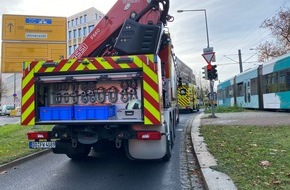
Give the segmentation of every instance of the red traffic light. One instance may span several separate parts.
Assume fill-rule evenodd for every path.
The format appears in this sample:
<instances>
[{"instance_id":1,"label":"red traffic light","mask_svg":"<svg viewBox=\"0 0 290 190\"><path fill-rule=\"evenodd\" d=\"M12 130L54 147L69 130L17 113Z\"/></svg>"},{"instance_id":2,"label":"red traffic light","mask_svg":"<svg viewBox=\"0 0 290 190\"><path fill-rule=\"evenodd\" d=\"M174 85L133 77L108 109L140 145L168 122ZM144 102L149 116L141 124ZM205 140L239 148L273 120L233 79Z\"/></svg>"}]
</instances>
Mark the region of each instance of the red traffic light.
<instances>
[{"instance_id":1,"label":"red traffic light","mask_svg":"<svg viewBox=\"0 0 290 190\"><path fill-rule=\"evenodd\" d=\"M212 69L212 65L207 65L207 70L211 70Z\"/></svg>"}]
</instances>

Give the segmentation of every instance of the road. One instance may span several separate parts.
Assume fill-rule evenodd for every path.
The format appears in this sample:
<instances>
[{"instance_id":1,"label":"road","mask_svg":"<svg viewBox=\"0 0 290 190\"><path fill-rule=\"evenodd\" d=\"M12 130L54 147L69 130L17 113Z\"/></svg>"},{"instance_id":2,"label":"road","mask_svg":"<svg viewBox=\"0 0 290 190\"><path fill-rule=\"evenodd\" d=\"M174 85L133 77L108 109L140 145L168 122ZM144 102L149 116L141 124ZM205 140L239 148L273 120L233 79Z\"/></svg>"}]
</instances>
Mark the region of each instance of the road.
<instances>
[{"instance_id":1,"label":"road","mask_svg":"<svg viewBox=\"0 0 290 190\"><path fill-rule=\"evenodd\" d=\"M11 124L20 123L20 117L16 117L4 116L0 116L0 126L2 126L6 124Z\"/></svg>"},{"instance_id":2,"label":"road","mask_svg":"<svg viewBox=\"0 0 290 190\"><path fill-rule=\"evenodd\" d=\"M100 153L91 152L90 157L84 161L72 161L64 155L56 155L52 153L45 154L32 160L26 162L5 171L0 174L0 189L5 190L13 190L17 189L28 190L33 190L37 189L46 190L72 190L77 189L112 190L118 189L159 190L172 190L193 189L203 189L199 174L198 173L198 168L193 156L191 143L188 140L188 127L191 120L195 117L196 113L191 114L182 114L178 125L176 129L176 139L172 157L169 162L155 161L132 161L127 159L123 149L115 149L109 148Z\"/></svg>"}]
</instances>

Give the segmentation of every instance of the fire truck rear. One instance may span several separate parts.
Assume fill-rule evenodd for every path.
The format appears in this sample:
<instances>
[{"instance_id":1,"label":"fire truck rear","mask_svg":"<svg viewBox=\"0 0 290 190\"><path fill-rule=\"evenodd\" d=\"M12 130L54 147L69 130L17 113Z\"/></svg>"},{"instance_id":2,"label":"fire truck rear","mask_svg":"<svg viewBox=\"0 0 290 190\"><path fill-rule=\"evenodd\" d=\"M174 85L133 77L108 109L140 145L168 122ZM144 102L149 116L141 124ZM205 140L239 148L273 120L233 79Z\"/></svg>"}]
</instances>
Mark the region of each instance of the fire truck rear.
<instances>
[{"instance_id":1,"label":"fire truck rear","mask_svg":"<svg viewBox=\"0 0 290 190\"><path fill-rule=\"evenodd\" d=\"M174 142L174 128L179 119L177 101L177 79L171 41L169 33L165 28L166 22L172 19L168 14L169 4L168 0L163 1L157 0L148 1L144 0L127 2L119 0L83 42L69 59L25 62L23 66L22 93L22 112L21 121L22 125L52 125L52 131L29 131L28 136L30 148L47 148L52 149L54 153L64 154L73 159L80 159L86 157L92 149L109 142L113 142L117 148L124 147L129 159L158 159L169 160Z\"/></svg>"}]
</instances>

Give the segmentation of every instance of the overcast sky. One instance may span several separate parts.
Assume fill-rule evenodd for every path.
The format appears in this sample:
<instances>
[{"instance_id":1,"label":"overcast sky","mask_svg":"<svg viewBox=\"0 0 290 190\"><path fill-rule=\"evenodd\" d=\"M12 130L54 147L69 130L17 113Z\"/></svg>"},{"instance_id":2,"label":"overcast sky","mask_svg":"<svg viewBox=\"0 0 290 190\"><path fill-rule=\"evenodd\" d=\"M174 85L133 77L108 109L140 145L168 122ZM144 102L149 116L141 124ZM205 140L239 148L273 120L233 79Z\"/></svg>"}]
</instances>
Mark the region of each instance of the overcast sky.
<instances>
[{"instance_id":1,"label":"overcast sky","mask_svg":"<svg viewBox=\"0 0 290 190\"><path fill-rule=\"evenodd\" d=\"M175 18L174 22L167 24L171 33L173 41L175 54L194 71L198 78L202 71L201 68L207 64L202 56L203 48L207 48L207 42L205 18L204 12L200 11L177 13L177 10L187 10L206 9L209 35L209 41L210 47L213 47L216 55L216 63L218 66L219 79L222 81L239 73L238 56L238 49L241 49L242 54L242 58L246 63L242 64L244 70L258 64L255 50L249 50L255 48L261 41L270 38L268 31L259 27L265 19L273 17L278 12L281 7L290 7L290 0L209 0L205 1L199 0L171 0L170 5L170 14ZM89 8L94 7L106 14L117 0L23 0L0 0L0 4L1 24L2 22L2 14L36 15L47 16L62 16L67 17Z\"/></svg>"}]
</instances>

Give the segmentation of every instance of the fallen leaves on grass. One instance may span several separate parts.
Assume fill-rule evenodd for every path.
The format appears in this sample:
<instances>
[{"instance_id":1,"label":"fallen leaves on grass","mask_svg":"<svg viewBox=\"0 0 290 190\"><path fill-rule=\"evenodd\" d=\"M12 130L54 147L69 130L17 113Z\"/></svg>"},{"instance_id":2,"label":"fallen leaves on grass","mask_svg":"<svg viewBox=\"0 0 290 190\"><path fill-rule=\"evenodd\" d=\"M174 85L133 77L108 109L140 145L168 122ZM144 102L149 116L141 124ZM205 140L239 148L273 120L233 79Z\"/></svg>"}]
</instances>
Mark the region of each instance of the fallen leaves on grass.
<instances>
[{"instance_id":1,"label":"fallen leaves on grass","mask_svg":"<svg viewBox=\"0 0 290 190\"><path fill-rule=\"evenodd\" d=\"M270 166L270 162L266 160L262 161L260 163L261 166L266 167Z\"/></svg>"},{"instance_id":2,"label":"fallen leaves on grass","mask_svg":"<svg viewBox=\"0 0 290 190\"><path fill-rule=\"evenodd\" d=\"M281 181L277 180L273 180L272 183L277 185L281 183Z\"/></svg>"}]
</instances>

